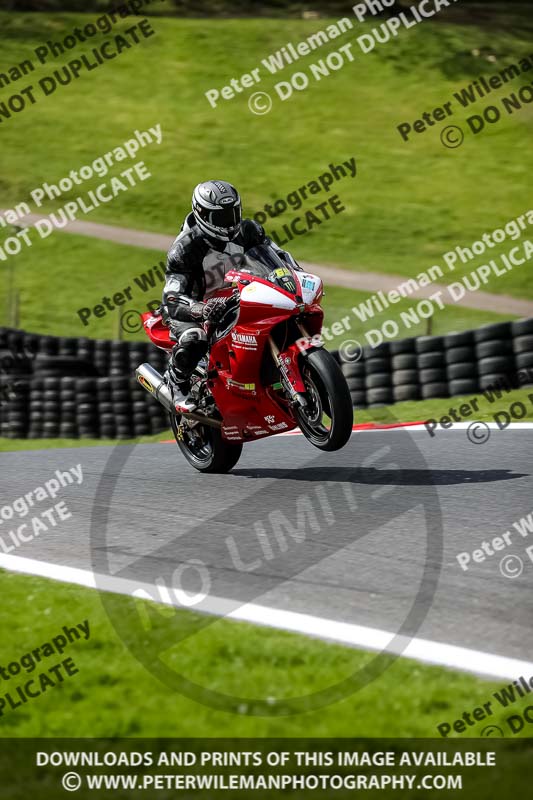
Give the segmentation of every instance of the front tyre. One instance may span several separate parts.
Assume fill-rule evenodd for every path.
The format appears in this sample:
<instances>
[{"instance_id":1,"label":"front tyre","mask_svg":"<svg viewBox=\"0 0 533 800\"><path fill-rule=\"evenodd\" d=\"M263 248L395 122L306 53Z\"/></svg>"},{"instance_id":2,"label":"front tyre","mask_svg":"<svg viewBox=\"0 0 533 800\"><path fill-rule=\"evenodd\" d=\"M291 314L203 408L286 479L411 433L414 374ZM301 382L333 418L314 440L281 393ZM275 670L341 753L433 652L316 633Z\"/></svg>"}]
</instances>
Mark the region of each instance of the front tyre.
<instances>
[{"instance_id":1,"label":"front tyre","mask_svg":"<svg viewBox=\"0 0 533 800\"><path fill-rule=\"evenodd\" d=\"M187 422L181 422L181 418L171 415L171 426L178 445L189 464L201 473L227 473L236 465L241 455L243 447L242 443L232 443L223 439L220 430L195 422L191 427Z\"/></svg>"},{"instance_id":2,"label":"front tyre","mask_svg":"<svg viewBox=\"0 0 533 800\"><path fill-rule=\"evenodd\" d=\"M317 448L326 451L335 451L340 449L350 440L353 424L353 409L349 389L341 369L333 357L328 351L320 349L311 352L308 357L301 360L301 373L306 389L305 395L307 402L307 408L298 407L296 411L297 420L305 437Z\"/></svg>"}]
</instances>

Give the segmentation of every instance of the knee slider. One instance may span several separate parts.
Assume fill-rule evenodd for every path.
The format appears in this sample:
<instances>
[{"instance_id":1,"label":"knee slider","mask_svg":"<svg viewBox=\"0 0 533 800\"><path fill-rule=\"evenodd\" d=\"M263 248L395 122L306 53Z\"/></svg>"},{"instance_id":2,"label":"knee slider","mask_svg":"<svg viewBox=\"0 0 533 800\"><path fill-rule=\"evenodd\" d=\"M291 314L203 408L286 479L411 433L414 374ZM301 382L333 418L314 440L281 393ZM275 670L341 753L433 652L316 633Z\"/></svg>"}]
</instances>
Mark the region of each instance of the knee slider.
<instances>
[{"instance_id":1,"label":"knee slider","mask_svg":"<svg viewBox=\"0 0 533 800\"><path fill-rule=\"evenodd\" d=\"M190 346L201 342L207 342L207 338L206 334L204 330L200 328L192 328L185 331L179 336L178 341L178 347L184 347Z\"/></svg>"}]
</instances>

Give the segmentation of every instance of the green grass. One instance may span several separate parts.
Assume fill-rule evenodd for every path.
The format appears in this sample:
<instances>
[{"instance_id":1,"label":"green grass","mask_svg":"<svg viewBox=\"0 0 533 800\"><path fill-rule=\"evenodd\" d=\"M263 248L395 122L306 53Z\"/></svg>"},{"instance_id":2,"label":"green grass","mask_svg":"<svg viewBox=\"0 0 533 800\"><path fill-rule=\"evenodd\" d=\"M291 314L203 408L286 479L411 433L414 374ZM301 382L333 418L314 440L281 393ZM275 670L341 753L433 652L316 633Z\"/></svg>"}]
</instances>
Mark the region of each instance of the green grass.
<instances>
[{"instance_id":1,"label":"green grass","mask_svg":"<svg viewBox=\"0 0 533 800\"><path fill-rule=\"evenodd\" d=\"M486 680L401 658L386 666L385 671L363 688L319 710L285 716L257 716L258 699L269 698L269 709L283 711L288 699L319 691L347 678L368 664L373 654L277 630L217 619L178 645L172 645L172 633L178 634L195 622L193 614L146 603L118 595L107 595L106 607L121 618L122 634L119 638L96 591L0 570L3 614L1 666L16 661L61 633L63 628L89 622L90 638L71 643L62 654L43 659L34 672L23 675L21 684L70 657L72 675L24 705L12 710L7 703L0 721L0 738L5 741L0 768L0 780L6 797L23 800L30 795L47 800L55 800L64 768L36 770L22 738L58 738L75 740L89 738L96 753L114 750L112 738L131 738L131 744L117 742L122 752L145 750L139 739L152 740L147 750L158 753L166 737L185 740L186 751L212 750L218 736L232 749L253 749L243 742L237 747L228 737L254 738L253 751L280 749L271 739L327 738L327 750L354 750L349 740L360 737L363 748L373 750L367 736L386 739L393 750L400 749L390 740L410 738L413 749L419 749L412 738L433 738L429 750L470 751L469 738L478 737L487 723L500 726L510 736L505 717L525 712L526 698L501 711L491 693L502 689L508 682ZM527 796L530 777L530 754L526 727L514 740L475 745L477 751L497 750L498 770L455 768L450 772L463 775L464 789L472 800L504 796L512 783L521 797ZM179 688L183 684L179 676L221 693L235 694L241 699L237 711L217 710L188 698ZM459 737L440 738L436 726L454 721L492 700L494 714ZM144 663L159 655L177 678L174 690L161 682L137 660L125 642L144 651ZM133 774L136 770L107 767L107 774ZM405 800L413 795L399 788L394 795ZM2 684L2 694L14 689L16 678L11 685ZM176 792L162 790L161 798L169 800ZM142 618L153 621L150 631L142 627ZM132 797L130 792L116 790L115 797ZM293 741L286 749L304 749ZM102 771L86 768L81 774ZM272 796L259 790L260 799ZM78 796L89 797L83 787ZM208 791L197 795L208 800ZM163 772L174 775L174 767Z\"/></svg>"},{"instance_id":2,"label":"green grass","mask_svg":"<svg viewBox=\"0 0 533 800\"><path fill-rule=\"evenodd\" d=\"M494 416L501 411L507 411L510 405L516 402L521 402L526 406L527 414L521 421L533 421L533 403L530 398L533 394L533 388L524 388L507 393L490 403L484 395L480 393L469 396L406 402L396 404L388 407L356 410L355 415L355 423L363 423L367 422L384 423L423 421L431 419L438 419L449 414L449 409L454 408L459 413L460 407L464 404L468 404L475 398L478 402L479 411L472 411L471 416L465 416L461 419L466 422L478 421L494 422Z\"/></svg>"},{"instance_id":3,"label":"green grass","mask_svg":"<svg viewBox=\"0 0 533 800\"><path fill-rule=\"evenodd\" d=\"M170 429L168 431L153 435L140 437L136 439L126 440L94 439L16 439L0 438L0 452L24 450L35 450L65 448L74 448L90 446L114 446L118 444L147 444L160 442L174 437Z\"/></svg>"},{"instance_id":4,"label":"green grass","mask_svg":"<svg viewBox=\"0 0 533 800\"><path fill-rule=\"evenodd\" d=\"M31 248L23 252L11 263L15 269L14 278L19 294L20 311L19 326L27 330L59 335L99 338L119 338L146 340L145 334L120 331L120 317L129 310L145 311L150 303L161 299L162 284L156 276L154 288L148 287L145 292L134 280L146 274L166 256L161 252L126 246L75 235L57 234L45 240L37 240ZM327 339L327 347L334 349L347 339L359 339L363 345L365 332L378 328L390 318L400 322L399 338L428 333L427 321L423 320L409 327L401 323L400 314L412 307L416 308L416 298L406 298L363 324L351 310L370 297L369 293L328 286L324 300L327 327L348 316L350 325L343 335ZM477 327L485 323L504 321L508 316L451 305L441 311L436 308L432 323L432 332L437 334ZM114 308L98 318L92 312L84 325L78 312L84 308L92 309L102 301L108 295ZM131 300L120 306L113 304L113 296L124 291L131 286ZM0 299L3 293L5 309L7 281L0 288ZM9 322L9 315L4 312L4 321Z\"/></svg>"},{"instance_id":5,"label":"green grass","mask_svg":"<svg viewBox=\"0 0 533 800\"><path fill-rule=\"evenodd\" d=\"M351 310L369 298L368 293L336 287L327 287L323 305L325 310L325 327L331 326L335 321L341 321L348 316L350 327L341 335L326 339L328 349L338 349L346 340L355 340L364 345L377 343L379 333L384 323L390 320L396 321L399 327L399 334L396 338L404 338L429 334L438 335L472 329L488 323L504 321L514 317L491 312L475 310L456 305L448 305L442 311L435 307L430 323L419 316L420 322L411 324L403 322L401 314L412 308L416 310L418 300L406 298L382 312L377 312L372 319L364 323ZM383 340L388 341L387 337L383 335Z\"/></svg>"},{"instance_id":6,"label":"green grass","mask_svg":"<svg viewBox=\"0 0 533 800\"><path fill-rule=\"evenodd\" d=\"M0 719L1 737L91 736L187 736L358 736L397 737L438 735L436 725L457 718L462 712L490 699L490 692L504 685L402 659L363 689L322 710L275 719L253 716L255 701L268 697L282 708L286 699L321 690L348 677L369 660L369 654L290 633L219 619L178 645L172 645L172 632L194 622L191 613L157 607L148 613L146 604L117 595L108 595L107 600L123 621L124 636L153 654L164 653L163 660L176 672L211 689L248 699L238 713L218 711L189 699L161 683L137 661L117 635L95 591L2 571L0 577L3 598L2 663L9 663L58 634L63 626L90 620L91 639L71 645L63 655L72 657L80 673L21 708L7 712ZM141 604L152 621L152 629L144 630L137 604ZM424 691L412 692L413 683L424 687ZM471 730L471 735L479 734L480 725ZM497 725L500 715L490 719ZM59 659L49 658L50 666Z\"/></svg>"},{"instance_id":7,"label":"green grass","mask_svg":"<svg viewBox=\"0 0 533 800\"><path fill-rule=\"evenodd\" d=\"M480 74L489 74L531 52L527 8L521 26L507 27L500 16L497 37L491 26L453 23L460 18L451 8L365 56L354 44L355 61L282 104L273 91L274 83L304 69L367 29L362 25L275 76L266 74L258 88L274 94L273 112L258 118L246 108L251 89L212 110L203 93L255 68L261 60L287 42L296 43L326 26L328 20L228 20L152 19L156 35L115 60L72 83L2 125L4 164L0 185L0 206L11 206L28 198L30 191L45 181L53 182L123 142L136 129L162 124L164 143L141 152L153 177L90 214L86 219L172 233L189 207L191 188L201 179L219 175L239 185L248 214L316 178L329 165L354 156L359 164L357 180L344 179L335 186L347 211L290 243L295 255L303 259L413 276L441 261L443 253L457 245L469 245L483 234L526 212L531 205L528 178L533 165L533 152L526 144L531 134L533 108L529 106L475 137L469 132L461 149L447 150L439 142L440 125L404 144L395 127L441 105ZM32 56L34 47L43 41L62 38L85 17L70 14L0 14L2 34L1 70ZM485 289L533 298L531 271L527 264L489 282ZM2 98L31 80L33 84L67 62L66 56L40 67L24 80L2 91ZM70 261L60 261L54 274L54 290L62 293L62 281L79 272L75 253ZM95 262L90 269L106 285L115 273ZM38 281L42 271L36 247L31 252L31 273ZM485 47L496 54L496 65L470 53ZM526 73L522 79L490 96L489 103L529 80ZM471 110L458 110L451 121L464 127ZM455 279L485 261L482 256L451 275ZM266 225L271 230L300 213L292 211ZM45 208L50 211L81 193L79 188ZM505 244L490 252L490 257L508 249ZM80 188L96 188L100 178Z\"/></svg>"},{"instance_id":8,"label":"green grass","mask_svg":"<svg viewBox=\"0 0 533 800\"><path fill-rule=\"evenodd\" d=\"M120 329L120 315L129 310L146 311L149 303L161 300L163 284L156 279L154 289L148 288L144 293L134 279L147 272L167 256L161 252L120 245L91 238L58 233L49 239L36 241L32 248L21 253L13 264L16 268L15 281L19 291L20 310L19 325L23 329L56 335L115 339L120 338L147 340L144 332L132 334ZM132 301L126 301L123 306L114 305L114 311L107 311L101 318L91 314L85 326L77 311L84 308L94 309L106 295L112 301L114 295L130 286ZM35 271L35 263L39 263L39 270Z\"/></svg>"}]
</instances>

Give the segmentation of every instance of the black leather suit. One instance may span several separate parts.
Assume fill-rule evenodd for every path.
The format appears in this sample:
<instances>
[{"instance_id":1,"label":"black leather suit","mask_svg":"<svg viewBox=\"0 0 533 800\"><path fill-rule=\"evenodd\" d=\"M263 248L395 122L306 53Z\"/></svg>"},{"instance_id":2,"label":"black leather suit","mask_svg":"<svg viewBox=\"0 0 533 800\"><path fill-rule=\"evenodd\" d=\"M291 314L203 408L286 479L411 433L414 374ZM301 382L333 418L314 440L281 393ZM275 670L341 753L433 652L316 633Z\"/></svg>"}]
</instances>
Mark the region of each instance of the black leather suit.
<instances>
[{"instance_id":1,"label":"black leather suit","mask_svg":"<svg viewBox=\"0 0 533 800\"><path fill-rule=\"evenodd\" d=\"M262 243L269 243L285 261L296 267L296 263L289 254L282 250L267 237L262 226L250 219L243 219L238 236L231 242L218 241L207 237L198 227L191 212L186 219L179 234L168 252L165 283L162 306L165 320L172 325L172 337L177 341L171 358L176 380L186 380L207 350L207 339L205 331L191 313L192 307L199 302L208 299L214 291L223 285L225 273L235 267L234 255L241 254Z\"/></svg>"}]
</instances>

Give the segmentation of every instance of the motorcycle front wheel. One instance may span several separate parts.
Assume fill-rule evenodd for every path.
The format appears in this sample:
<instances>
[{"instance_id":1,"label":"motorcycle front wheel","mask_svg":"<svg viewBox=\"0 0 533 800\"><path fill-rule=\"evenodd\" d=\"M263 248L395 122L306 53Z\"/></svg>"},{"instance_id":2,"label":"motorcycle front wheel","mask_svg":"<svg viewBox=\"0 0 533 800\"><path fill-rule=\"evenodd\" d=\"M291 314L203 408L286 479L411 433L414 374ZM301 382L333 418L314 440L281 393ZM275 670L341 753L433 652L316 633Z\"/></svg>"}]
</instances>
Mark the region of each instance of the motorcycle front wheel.
<instances>
[{"instance_id":1,"label":"motorcycle front wheel","mask_svg":"<svg viewBox=\"0 0 533 800\"><path fill-rule=\"evenodd\" d=\"M236 465L241 455L243 447L242 443L232 443L223 439L220 430L198 423L191 427L186 424L181 424L181 417L170 416L171 426L178 446L190 465L200 472L205 473L227 473Z\"/></svg>"},{"instance_id":2,"label":"motorcycle front wheel","mask_svg":"<svg viewBox=\"0 0 533 800\"><path fill-rule=\"evenodd\" d=\"M301 363L301 373L306 389L305 395L307 402L307 408L297 407L296 414L298 423L305 437L317 448L326 451L340 450L350 440L353 424L353 409L349 389L344 376L338 364L328 351L320 349L311 352Z\"/></svg>"}]
</instances>

